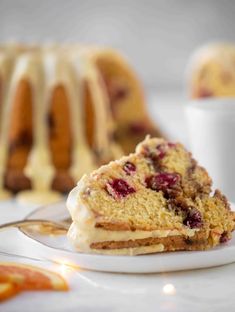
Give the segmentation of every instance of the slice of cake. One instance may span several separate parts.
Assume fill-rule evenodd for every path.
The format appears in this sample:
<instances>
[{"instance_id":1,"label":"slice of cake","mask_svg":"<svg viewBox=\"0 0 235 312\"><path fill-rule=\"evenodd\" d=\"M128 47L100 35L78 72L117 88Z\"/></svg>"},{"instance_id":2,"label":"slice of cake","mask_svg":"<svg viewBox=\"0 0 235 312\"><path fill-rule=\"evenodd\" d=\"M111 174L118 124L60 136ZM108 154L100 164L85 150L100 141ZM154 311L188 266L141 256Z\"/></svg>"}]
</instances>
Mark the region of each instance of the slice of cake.
<instances>
[{"instance_id":1,"label":"slice of cake","mask_svg":"<svg viewBox=\"0 0 235 312\"><path fill-rule=\"evenodd\" d=\"M234 228L233 214L225 196L217 189L211 197L211 180L205 169L199 166L188 151L179 143L174 144L161 139L147 137L144 141L137 146L135 153L101 167L89 175L84 175L75 188L71 192L68 198L67 205L72 217L73 221L68 233L68 238L79 252L90 252L112 254L128 254L132 255L167 251L186 250L204 250L228 241Z\"/></svg>"}]
</instances>

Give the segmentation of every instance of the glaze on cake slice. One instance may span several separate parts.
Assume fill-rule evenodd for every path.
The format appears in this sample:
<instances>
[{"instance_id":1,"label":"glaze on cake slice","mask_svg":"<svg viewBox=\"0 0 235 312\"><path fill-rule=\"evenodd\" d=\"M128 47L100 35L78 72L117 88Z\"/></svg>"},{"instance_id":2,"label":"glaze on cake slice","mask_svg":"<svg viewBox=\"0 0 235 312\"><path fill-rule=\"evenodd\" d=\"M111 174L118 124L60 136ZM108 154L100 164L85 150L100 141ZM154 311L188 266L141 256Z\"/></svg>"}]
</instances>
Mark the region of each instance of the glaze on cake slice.
<instances>
[{"instance_id":1,"label":"glaze on cake slice","mask_svg":"<svg viewBox=\"0 0 235 312\"><path fill-rule=\"evenodd\" d=\"M179 143L174 144L161 139L147 137L144 141L137 146L135 153L101 167L89 175L84 175L76 187L71 192L68 198L67 205L73 220L67 236L77 250L83 252L91 252L113 254L138 254L182 250L203 250L211 248L230 239L234 226L233 216L226 198L217 190L211 195L211 180L205 169L199 166L188 151Z\"/></svg>"}]
</instances>

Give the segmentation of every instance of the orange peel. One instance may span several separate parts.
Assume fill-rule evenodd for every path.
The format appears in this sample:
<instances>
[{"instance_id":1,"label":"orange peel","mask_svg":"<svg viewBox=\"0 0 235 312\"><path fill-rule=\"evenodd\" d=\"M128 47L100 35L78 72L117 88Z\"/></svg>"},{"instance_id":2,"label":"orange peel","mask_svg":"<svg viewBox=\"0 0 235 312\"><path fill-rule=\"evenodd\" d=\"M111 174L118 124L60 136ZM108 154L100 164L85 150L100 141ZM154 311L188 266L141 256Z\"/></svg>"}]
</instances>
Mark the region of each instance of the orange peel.
<instances>
[{"instance_id":1,"label":"orange peel","mask_svg":"<svg viewBox=\"0 0 235 312\"><path fill-rule=\"evenodd\" d=\"M1 302L5 300L9 299L14 296L19 292L19 290L16 286L15 284L8 282L3 282L5 283L0 283L0 302Z\"/></svg>"},{"instance_id":2,"label":"orange peel","mask_svg":"<svg viewBox=\"0 0 235 312\"><path fill-rule=\"evenodd\" d=\"M21 263L0 262L0 283L4 283L8 284L9 283L14 285L20 290L49 290L64 291L68 290L68 286L66 280L57 273L41 268L30 265L21 264Z\"/></svg>"}]
</instances>

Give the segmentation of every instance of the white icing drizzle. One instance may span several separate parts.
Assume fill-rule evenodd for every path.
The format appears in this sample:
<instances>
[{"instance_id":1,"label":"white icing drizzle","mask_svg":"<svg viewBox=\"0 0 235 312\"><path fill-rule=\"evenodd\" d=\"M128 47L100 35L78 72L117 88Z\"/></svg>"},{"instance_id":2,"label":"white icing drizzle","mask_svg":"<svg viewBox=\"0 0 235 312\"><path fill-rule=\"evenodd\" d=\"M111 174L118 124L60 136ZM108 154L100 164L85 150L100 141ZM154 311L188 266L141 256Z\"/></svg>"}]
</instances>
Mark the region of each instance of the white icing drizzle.
<instances>
[{"instance_id":1,"label":"white icing drizzle","mask_svg":"<svg viewBox=\"0 0 235 312\"><path fill-rule=\"evenodd\" d=\"M50 96L51 92L49 90L60 84L64 86L67 95L69 99L70 117L70 122L73 140L70 171L71 176L72 176L76 182L85 172L89 172L96 168L92 153L88 146L85 135L84 122L82 90L80 78L77 74L79 64L76 64L77 70L73 72L73 67L64 54L57 51L55 52L52 50L44 55L45 64L47 96Z\"/></svg>"},{"instance_id":2,"label":"white icing drizzle","mask_svg":"<svg viewBox=\"0 0 235 312\"><path fill-rule=\"evenodd\" d=\"M46 191L50 189L52 181L54 177L55 171L54 166L52 165L48 142L48 130L46 122L48 111L48 104L45 100L45 94L43 88L43 73L40 71L41 57L39 53L31 54L29 58L24 60L25 64L22 61L22 70L20 74L21 77L25 77L29 82L32 88L33 92L33 101L32 99L33 107L33 144L28 160L27 164L24 170L25 174L31 179L32 189L38 191Z\"/></svg>"},{"instance_id":3,"label":"white icing drizzle","mask_svg":"<svg viewBox=\"0 0 235 312\"><path fill-rule=\"evenodd\" d=\"M36 65L42 65L42 56L41 52L36 60L36 63L32 62L26 71L28 78L32 85L33 91L33 122L34 126L33 133L33 145L28 160L27 164L24 170L25 174L31 179L32 191L24 191L18 194L17 199L21 202L29 202L34 204L38 203L42 204L55 202L60 200L62 197L59 193L51 190L51 185L55 175L55 168L52 162L50 149L48 140L49 140L47 123L47 119L49 107L48 92L45 88L46 82L43 78L44 74L43 69L40 73L40 68Z\"/></svg>"},{"instance_id":4,"label":"white icing drizzle","mask_svg":"<svg viewBox=\"0 0 235 312\"><path fill-rule=\"evenodd\" d=\"M32 191L24 191L19 194L21 201L33 203L36 202L40 203L46 199L43 198L48 198L48 194L50 191L51 186L55 173L55 169L52 163L48 142L48 132L46 120L48 110L48 106L45 100L45 96L43 82L43 72L41 67L42 61L42 57L39 51L32 52L23 54L18 60L16 66L13 78L13 90L10 90L10 96L14 95L17 86L22 79L26 79L29 83L32 89L33 99L32 98L33 112L33 143L24 172L27 177L31 179ZM41 199L37 196L41 192ZM55 196L56 197L57 192L53 192ZM58 195L56 201L59 199L59 193Z\"/></svg>"},{"instance_id":5,"label":"white icing drizzle","mask_svg":"<svg viewBox=\"0 0 235 312\"><path fill-rule=\"evenodd\" d=\"M33 145L23 172L31 180L32 190L21 192L18 196L19 201L44 202L46 198L50 202L52 197L59 199L60 195L56 192L50 191L56 170L52 162L51 153L49 146L48 127L46 120L48 113L52 88L60 84L64 86L69 102L71 129L73 140L70 173L76 182L85 172L92 171L96 166L93 153L88 144L85 132L83 94L85 78L91 94L95 117L94 134L94 147L100 154L101 160L108 160L123 154L118 145L110 141L109 135L113 126L107 95L102 79L90 49L78 46L71 46L59 47L55 45L48 48L41 48L34 46L10 46L0 46L0 76L3 82L2 88L3 93L0 114L0 199L9 195L4 189L4 178L8 156L8 143L10 120L13 108L14 99L19 83L25 79L32 89L33 121Z\"/></svg>"},{"instance_id":6,"label":"white icing drizzle","mask_svg":"<svg viewBox=\"0 0 235 312\"><path fill-rule=\"evenodd\" d=\"M8 142L9 116L11 108L10 103L8 99L9 88L9 84L11 73L12 63L14 60L12 56L5 54L3 49L0 53L0 77L1 87L0 120L1 120L0 125L0 200L4 200L11 197L11 193L4 189L4 176L7 162Z\"/></svg>"}]
</instances>

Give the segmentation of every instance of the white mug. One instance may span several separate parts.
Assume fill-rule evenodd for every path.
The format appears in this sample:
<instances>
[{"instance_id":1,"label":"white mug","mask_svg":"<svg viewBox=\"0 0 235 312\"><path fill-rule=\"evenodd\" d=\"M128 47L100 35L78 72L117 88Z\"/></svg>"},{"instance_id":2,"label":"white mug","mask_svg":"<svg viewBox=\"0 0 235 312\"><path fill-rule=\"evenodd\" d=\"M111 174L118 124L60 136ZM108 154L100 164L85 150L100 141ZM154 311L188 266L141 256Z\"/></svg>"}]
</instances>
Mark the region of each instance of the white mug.
<instances>
[{"instance_id":1,"label":"white mug","mask_svg":"<svg viewBox=\"0 0 235 312\"><path fill-rule=\"evenodd\" d=\"M213 181L213 188L218 188L227 196L229 200L235 202L235 98L220 98L218 99L207 99L191 101L186 108L186 112L187 124L189 133L190 145L193 154L195 158L200 164L206 168Z\"/></svg>"}]
</instances>

